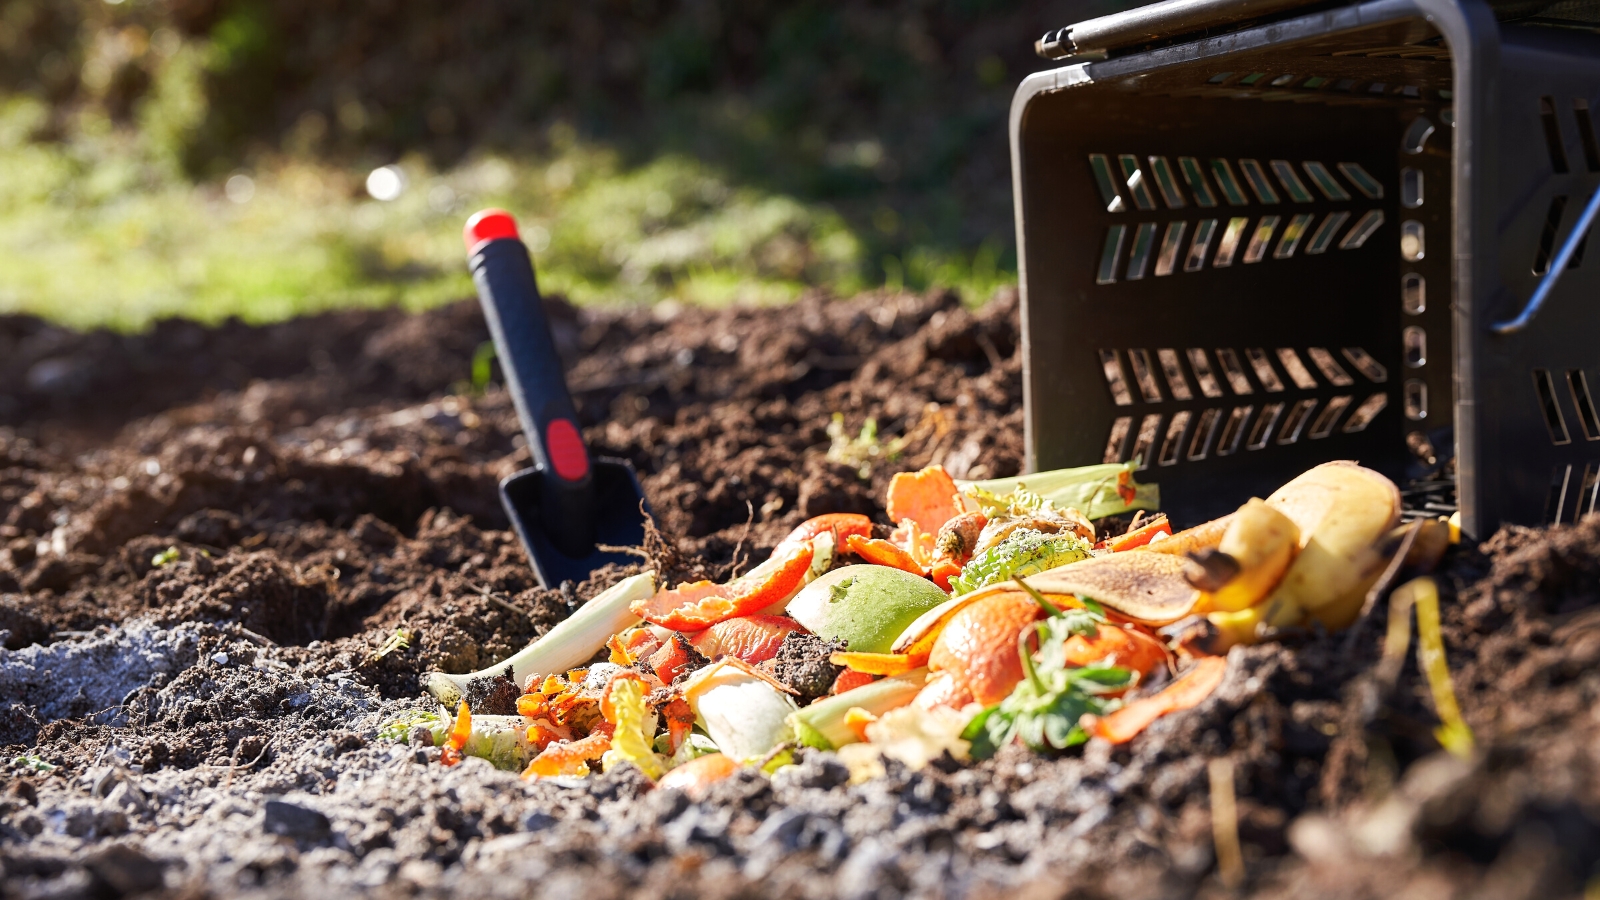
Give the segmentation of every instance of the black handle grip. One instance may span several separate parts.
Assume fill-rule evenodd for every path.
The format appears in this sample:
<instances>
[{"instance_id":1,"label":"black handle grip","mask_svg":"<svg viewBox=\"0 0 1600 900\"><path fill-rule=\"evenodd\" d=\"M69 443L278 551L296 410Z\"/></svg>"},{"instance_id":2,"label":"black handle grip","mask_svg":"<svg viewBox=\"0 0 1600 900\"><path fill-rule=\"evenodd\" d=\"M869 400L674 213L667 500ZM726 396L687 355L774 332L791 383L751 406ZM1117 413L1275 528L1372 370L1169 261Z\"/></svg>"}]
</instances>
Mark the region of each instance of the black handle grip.
<instances>
[{"instance_id":1,"label":"black handle grip","mask_svg":"<svg viewBox=\"0 0 1600 900\"><path fill-rule=\"evenodd\" d=\"M594 550L593 465L577 424L576 414L538 290L531 259L507 214L494 212L506 220L499 228L483 227L483 213L468 222L468 242L472 245L469 266L511 396L537 466L544 471L540 503L550 537L562 552L579 557ZM474 240L475 224L478 234L494 234L486 240Z\"/></svg>"}]
</instances>

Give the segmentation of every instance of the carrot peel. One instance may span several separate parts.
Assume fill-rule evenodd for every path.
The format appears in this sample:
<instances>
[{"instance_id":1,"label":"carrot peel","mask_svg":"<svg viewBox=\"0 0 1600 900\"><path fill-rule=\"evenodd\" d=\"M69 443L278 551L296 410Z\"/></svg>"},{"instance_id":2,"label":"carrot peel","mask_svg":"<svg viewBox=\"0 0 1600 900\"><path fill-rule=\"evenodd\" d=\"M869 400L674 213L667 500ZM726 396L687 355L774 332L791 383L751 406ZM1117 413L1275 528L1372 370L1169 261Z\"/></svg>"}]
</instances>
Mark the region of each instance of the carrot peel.
<instances>
[{"instance_id":1,"label":"carrot peel","mask_svg":"<svg viewBox=\"0 0 1600 900\"><path fill-rule=\"evenodd\" d=\"M1092 735L1117 745L1131 740L1159 718L1167 714L1197 706L1213 693L1223 680L1227 669L1226 657L1202 657L1196 666L1155 695L1135 701L1114 712L1104 716L1085 716L1080 724Z\"/></svg>"},{"instance_id":2,"label":"carrot peel","mask_svg":"<svg viewBox=\"0 0 1600 900\"><path fill-rule=\"evenodd\" d=\"M464 750L471 736L472 720L470 709L466 701L462 700L459 705L453 726L447 736L441 752L441 762L446 766L453 766L461 762L464 757Z\"/></svg>"},{"instance_id":3,"label":"carrot peel","mask_svg":"<svg viewBox=\"0 0 1600 900\"><path fill-rule=\"evenodd\" d=\"M1159 535L1171 536L1172 532L1170 520L1163 516L1156 520L1106 542L1106 546L1113 552L1119 552L1147 546Z\"/></svg>"},{"instance_id":4,"label":"carrot peel","mask_svg":"<svg viewBox=\"0 0 1600 900\"><path fill-rule=\"evenodd\" d=\"M898 675L926 665L929 657L927 652L916 654L891 654L839 651L831 654L829 660L833 664L862 673L889 676Z\"/></svg>"},{"instance_id":5,"label":"carrot peel","mask_svg":"<svg viewBox=\"0 0 1600 900\"><path fill-rule=\"evenodd\" d=\"M747 576L722 585L705 582L680 584L677 588L658 592L650 598L634 603L630 608L634 614L652 623L675 631L686 632L699 631L724 620L756 613L788 596L801 584L810 568L814 551L813 543L805 542L792 546L780 563L763 578L757 580Z\"/></svg>"},{"instance_id":6,"label":"carrot peel","mask_svg":"<svg viewBox=\"0 0 1600 900\"><path fill-rule=\"evenodd\" d=\"M844 548L847 552L855 554L868 563L892 567L920 576L926 575L922 566L910 553L888 540L867 538L856 534L852 534L845 538Z\"/></svg>"}]
</instances>

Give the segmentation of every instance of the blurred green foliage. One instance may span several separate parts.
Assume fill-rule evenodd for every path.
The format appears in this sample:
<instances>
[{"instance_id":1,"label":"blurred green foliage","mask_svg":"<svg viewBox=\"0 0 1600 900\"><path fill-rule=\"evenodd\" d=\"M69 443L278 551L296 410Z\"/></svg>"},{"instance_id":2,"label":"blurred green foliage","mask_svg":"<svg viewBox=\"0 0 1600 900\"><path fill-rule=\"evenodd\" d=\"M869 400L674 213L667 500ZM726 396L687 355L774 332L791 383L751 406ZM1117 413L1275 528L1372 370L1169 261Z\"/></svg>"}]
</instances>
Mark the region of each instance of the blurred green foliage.
<instances>
[{"instance_id":1,"label":"blurred green foliage","mask_svg":"<svg viewBox=\"0 0 1600 900\"><path fill-rule=\"evenodd\" d=\"M1115 9L1112 0L897 0L845 3L708 0L593 0L578 5L491 0L436 6L352 0L7 0L0 2L0 309L31 309L65 321L136 327L161 314L266 319L352 302L425 304L468 293L458 233L467 212L492 203L514 210L538 256L542 283L579 301L782 301L813 285L846 292L877 283L917 288L946 283L980 299L1014 275L1006 112L1016 81L1046 64L1031 55L1031 40L1046 29ZM362 184L369 170L395 163L407 187L392 203L369 200Z\"/></svg>"}]
</instances>

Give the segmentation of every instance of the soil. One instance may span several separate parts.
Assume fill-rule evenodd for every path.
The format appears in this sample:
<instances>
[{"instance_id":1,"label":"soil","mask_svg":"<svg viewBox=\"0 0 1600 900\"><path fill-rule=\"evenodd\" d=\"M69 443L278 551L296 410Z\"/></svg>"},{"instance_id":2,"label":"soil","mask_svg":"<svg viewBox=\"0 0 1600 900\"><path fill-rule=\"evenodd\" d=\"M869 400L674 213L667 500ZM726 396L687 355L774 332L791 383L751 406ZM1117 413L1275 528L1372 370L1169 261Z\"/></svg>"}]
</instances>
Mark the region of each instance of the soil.
<instances>
[{"instance_id":1,"label":"soil","mask_svg":"<svg viewBox=\"0 0 1600 900\"><path fill-rule=\"evenodd\" d=\"M574 785L523 782L475 760L444 770L434 750L389 742L378 727L421 703L419 673L481 669L523 646L626 571L612 568L584 585L538 586L498 505L495 482L529 461L507 396L463 382L486 331L470 302L419 315L352 311L264 327L163 324L144 336L71 333L22 317L0 321L0 897L256 895L798 897L1291 897L1581 897L1600 880L1600 517L1546 531L1513 528L1447 555L1440 577L1445 638L1457 694L1478 749L1464 761L1440 751L1430 691L1409 660L1392 686L1377 676L1385 607L1351 633L1298 635L1231 653L1227 680L1211 699L1119 748L1098 742L1054 760L1010 748L985 763L902 770L854 787L833 754L812 752L771 780L750 774L715 786L703 800L654 790L631 768ZM958 477L1014 475L1022 459L1017 300L1006 292L975 312L946 294L811 298L784 309L557 310L559 341L591 446L636 465L678 570L716 575L750 565L800 520L820 512L861 511L883 520L880 499L893 472L940 461ZM1246 881L1225 886L1216 866L1208 763L1232 765ZM885 450L866 473L827 460L829 419L838 412L852 435L872 416Z\"/></svg>"}]
</instances>

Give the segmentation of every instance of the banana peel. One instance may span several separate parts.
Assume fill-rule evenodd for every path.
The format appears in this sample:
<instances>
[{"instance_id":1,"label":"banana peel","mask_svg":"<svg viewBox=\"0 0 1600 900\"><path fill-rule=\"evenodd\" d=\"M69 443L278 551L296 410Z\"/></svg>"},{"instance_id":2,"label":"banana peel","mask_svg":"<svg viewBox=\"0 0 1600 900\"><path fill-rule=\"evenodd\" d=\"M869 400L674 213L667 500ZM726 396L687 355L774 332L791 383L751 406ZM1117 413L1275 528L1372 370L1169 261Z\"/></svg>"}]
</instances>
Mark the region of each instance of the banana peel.
<instances>
[{"instance_id":1,"label":"banana peel","mask_svg":"<svg viewBox=\"0 0 1600 900\"><path fill-rule=\"evenodd\" d=\"M1199 605L1204 611L1239 612L1254 606L1267 596L1279 583L1300 549L1301 533L1297 524L1283 512L1258 498L1252 498L1234 514L1216 549L1232 557L1239 564L1239 574L1222 587L1203 596Z\"/></svg>"},{"instance_id":2,"label":"banana peel","mask_svg":"<svg viewBox=\"0 0 1600 900\"><path fill-rule=\"evenodd\" d=\"M1265 501L1295 523L1301 534L1300 550L1273 592L1263 602L1269 609L1267 623L1274 627L1305 625L1315 620L1332 631L1347 627L1359 613L1367 591L1381 575L1388 561L1379 546L1381 539L1400 522L1401 500L1398 488L1386 476L1350 461L1320 464L1279 489Z\"/></svg>"}]
</instances>

